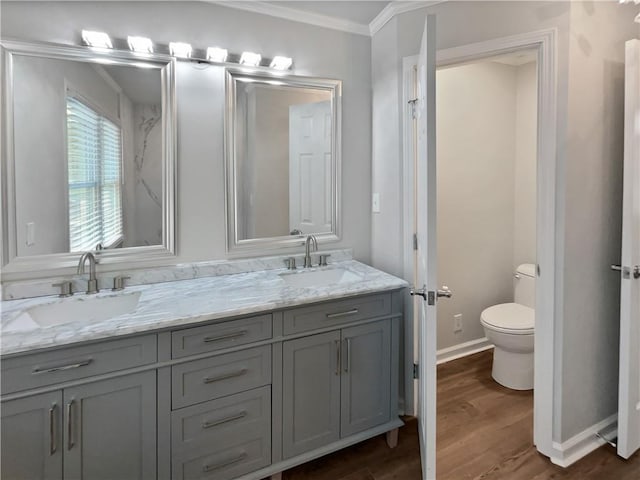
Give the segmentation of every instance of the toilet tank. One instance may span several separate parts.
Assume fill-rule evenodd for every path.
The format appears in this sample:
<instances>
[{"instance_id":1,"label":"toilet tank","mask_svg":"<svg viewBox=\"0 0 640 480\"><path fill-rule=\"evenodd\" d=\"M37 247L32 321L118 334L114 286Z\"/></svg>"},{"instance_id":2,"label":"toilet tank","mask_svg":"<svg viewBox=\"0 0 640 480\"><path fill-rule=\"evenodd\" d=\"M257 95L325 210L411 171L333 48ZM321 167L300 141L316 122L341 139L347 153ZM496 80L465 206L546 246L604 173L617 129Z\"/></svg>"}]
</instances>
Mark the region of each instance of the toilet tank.
<instances>
[{"instance_id":1,"label":"toilet tank","mask_svg":"<svg viewBox=\"0 0 640 480\"><path fill-rule=\"evenodd\" d=\"M514 302L531 308L535 308L535 264L522 264L517 268L514 280Z\"/></svg>"}]
</instances>

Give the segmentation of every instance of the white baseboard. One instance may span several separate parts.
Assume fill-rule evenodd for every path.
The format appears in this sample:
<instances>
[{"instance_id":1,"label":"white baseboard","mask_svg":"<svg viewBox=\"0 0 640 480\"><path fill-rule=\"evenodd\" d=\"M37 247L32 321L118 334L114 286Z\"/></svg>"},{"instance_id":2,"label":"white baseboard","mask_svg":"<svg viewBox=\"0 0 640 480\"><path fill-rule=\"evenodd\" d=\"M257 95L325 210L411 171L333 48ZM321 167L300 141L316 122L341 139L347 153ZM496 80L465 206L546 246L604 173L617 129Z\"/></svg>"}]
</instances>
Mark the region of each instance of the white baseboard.
<instances>
[{"instance_id":1,"label":"white baseboard","mask_svg":"<svg viewBox=\"0 0 640 480\"><path fill-rule=\"evenodd\" d=\"M486 350L493 348L493 344L491 344L485 336L484 338L477 339L442 349L437 351L437 364L441 364L460 358Z\"/></svg>"},{"instance_id":2,"label":"white baseboard","mask_svg":"<svg viewBox=\"0 0 640 480\"><path fill-rule=\"evenodd\" d=\"M553 442L553 448L554 452L550 457L551 462L557 465L565 468L579 460L606 443L603 439L596 436L598 432L609 438L613 437L617 428L617 413L588 428L563 443Z\"/></svg>"}]
</instances>

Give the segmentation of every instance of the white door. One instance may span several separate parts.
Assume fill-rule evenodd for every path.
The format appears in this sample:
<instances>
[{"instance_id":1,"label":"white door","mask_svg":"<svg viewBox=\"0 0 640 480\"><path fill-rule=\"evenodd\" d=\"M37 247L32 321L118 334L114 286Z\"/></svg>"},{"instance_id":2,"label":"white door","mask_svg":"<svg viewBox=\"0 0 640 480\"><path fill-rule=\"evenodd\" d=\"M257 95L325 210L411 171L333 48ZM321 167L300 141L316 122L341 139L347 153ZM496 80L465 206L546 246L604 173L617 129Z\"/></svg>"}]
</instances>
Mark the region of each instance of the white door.
<instances>
[{"instance_id":1,"label":"white door","mask_svg":"<svg viewBox=\"0 0 640 480\"><path fill-rule=\"evenodd\" d=\"M332 194L331 196L332 160L331 150L332 142L331 107L330 100L308 104L292 105L289 110L289 186L289 222L290 232L297 230L303 234L331 232Z\"/></svg>"},{"instance_id":2,"label":"white door","mask_svg":"<svg viewBox=\"0 0 640 480\"><path fill-rule=\"evenodd\" d=\"M435 298L428 299L427 291L437 292L436 261L436 167L435 90L436 72L435 55L435 16L428 16L425 25L418 62L418 90L416 110L418 137L416 177L416 207L418 247L417 252L417 281L416 288L424 286L423 297L415 296L419 327L419 358L418 407L419 429L423 478L434 479L436 466L436 344L437 327Z\"/></svg>"},{"instance_id":3,"label":"white door","mask_svg":"<svg viewBox=\"0 0 640 480\"><path fill-rule=\"evenodd\" d=\"M628 459L640 446L640 40L632 40L626 43L625 104L624 184L623 191L623 233L622 248L620 348L618 435L618 455Z\"/></svg>"}]
</instances>

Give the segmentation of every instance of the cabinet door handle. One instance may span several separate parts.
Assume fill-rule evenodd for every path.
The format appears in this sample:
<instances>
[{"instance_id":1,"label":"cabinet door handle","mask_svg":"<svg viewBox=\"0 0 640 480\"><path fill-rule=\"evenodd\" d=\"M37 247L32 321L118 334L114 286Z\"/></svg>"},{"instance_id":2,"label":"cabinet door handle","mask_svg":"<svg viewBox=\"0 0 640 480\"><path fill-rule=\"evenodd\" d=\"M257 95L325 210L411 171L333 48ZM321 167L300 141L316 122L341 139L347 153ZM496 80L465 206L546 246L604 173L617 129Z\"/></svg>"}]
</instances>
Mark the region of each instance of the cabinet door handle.
<instances>
[{"instance_id":1,"label":"cabinet door handle","mask_svg":"<svg viewBox=\"0 0 640 480\"><path fill-rule=\"evenodd\" d=\"M205 464L202 469L204 473L207 473L239 462L245 459L247 456L246 452L242 452L241 454L236 457L230 459L216 464Z\"/></svg>"},{"instance_id":2,"label":"cabinet door handle","mask_svg":"<svg viewBox=\"0 0 640 480\"><path fill-rule=\"evenodd\" d=\"M236 377L241 376L247 373L248 369L244 368L244 369L213 377L208 377L203 380L203 383L208 384Z\"/></svg>"},{"instance_id":3,"label":"cabinet door handle","mask_svg":"<svg viewBox=\"0 0 640 480\"><path fill-rule=\"evenodd\" d=\"M203 340L204 343L209 343L221 341L235 338L243 336L247 334L249 332L246 330L241 330L243 331L234 332L227 334L222 335L213 337L205 337Z\"/></svg>"},{"instance_id":4,"label":"cabinet door handle","mask_svg":"<svg viewBox=\"0 0 640 480\"><path fill-rule=\"evenodd\" d=\"M32 375L33 374L54 373L55 372L68 370L83 367L89 365L92 361L92 359L87 359L76 363L63 365L59 366L44 368L37 368L32 371Z\"/></svg>"},{"instance_id":5,"label":"cabinet door handle","mask_svg":"<svg viewBox=\"0 0 640 480\"><path fill-rule=\"evenodd\" d=\"M337 318L354 315L360 312L359 311L356 307L354 309L342 312L326 314L326 318L330 319Z\"/></svg>"},{"instance_id":6,"label":"cabinet door handle","mask_svg":"<svg viewBox=\"0 0 640 480\"><path fill-rule=\"evenodd\" d=\"M241 419L247 416L247 411L241 411L240 413L221 419L203 422L202 427L204 429L206 429L217 426L234 421L235 420Z\"/></svg>"},{"instance_id":7,"label":"cabinet door handle","mask_svg":"<svg viewBox=\"0 0 640 480\"><path fill-rule=\"evenodd\" d=\"M351 338L346 338L346 366L344 371L346 372L346 373L350 371L351 367Z\"/></svg>"},{"instance_id":8,"label":"cabinet door handle","mask_svg":"<svg viewBox=\"0 0 640 480\"><path fill-rule=\"evenodd\" d=\"M71 400L67 405L67 449L70 450L74 447L73 433L73 410L74 400Z\"/></svg>"},{"instance_id":9,"label":"cabinet door handle","mask_svg":"<svg viewBox=\"0 0 640 480\"><path fill-rule=\"evenodd\" d=\"M54 403L49 410L49 422L50 444L50 456L53 456L57 450L56 438L55 429L55 413L57 409L57 405Z\"/></svg>"},{"instance_id":10,"label":"cabinet door handle","mask_svg":"<svg viewBox=\"0 0 640 480\"><path fill-rule=\"evenodd\" d=\"M335 374L336 376L340 375L341 366L340 349L340 340L335 340L336 352L336 367Z\"/></svg>"}]
</instances>

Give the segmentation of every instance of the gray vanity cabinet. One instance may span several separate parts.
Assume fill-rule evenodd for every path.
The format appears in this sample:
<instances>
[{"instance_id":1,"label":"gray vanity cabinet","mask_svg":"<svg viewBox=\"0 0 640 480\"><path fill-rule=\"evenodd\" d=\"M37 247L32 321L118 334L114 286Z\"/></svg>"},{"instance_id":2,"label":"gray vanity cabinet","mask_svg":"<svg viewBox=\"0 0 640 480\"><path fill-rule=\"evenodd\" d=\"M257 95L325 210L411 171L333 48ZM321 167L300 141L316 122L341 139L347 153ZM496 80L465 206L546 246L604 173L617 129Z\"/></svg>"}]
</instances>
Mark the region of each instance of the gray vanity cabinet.
<instances>
[{"instance_id":1,"label":"gray vanity cabinet","mask_svg":"<svg viewBox=\"0 0 640 480\"><path fill-rule=\"evenodd\" d=\"M389 319L342 329L283 342L283 458L289 458L390 421L391 359L391 325Z\"/></svg>"},{"instance_id":2,"label":"gray vanity cabinet","mask_svg":"<svg viewBox=\"0 0 640 480\"><path fill-rule=\"evenodd\" d=\"M143 373L133 374L64 389L65 421L63 446L64 452L64 479L109 480L156 479L156 371L148 371Z\"/></svg>"},{"instance_id":3,"label":"gray vanity cabinet","mask_svg":"<svg viewBox=\"0 0 640 480\"><path fill-rule=\"evenodd\" d=\"M340 330L286 341L283 344L283 457L288 458L328 444L340 439Z\"/></svg>"},{"instance_id":4,"label":"gray vanity cabinet","mask_svg":"<svg viewBox=\"0 0 640 480\"><path fill-rule=\"evenodd\" d=\"M341 437L349 436L384 423L390 420L391 338L391 326L389 320L385 320L343 329L342 338L344 348L343 371L341 377Z\"/></svg>"},{"instance_id":5,"label":"gray vanity cabinet","mask_svg":"<svg viewBox=\"0 0 640 480\"><path fill-rule=\"evenodd\" d=\"M62 438L62 390L33 396L2 403L1 438L2 449L0 471L0 477L4 479L44 479L51 480L62 479L63 457Z\"/></svg>"}]
</instances>

